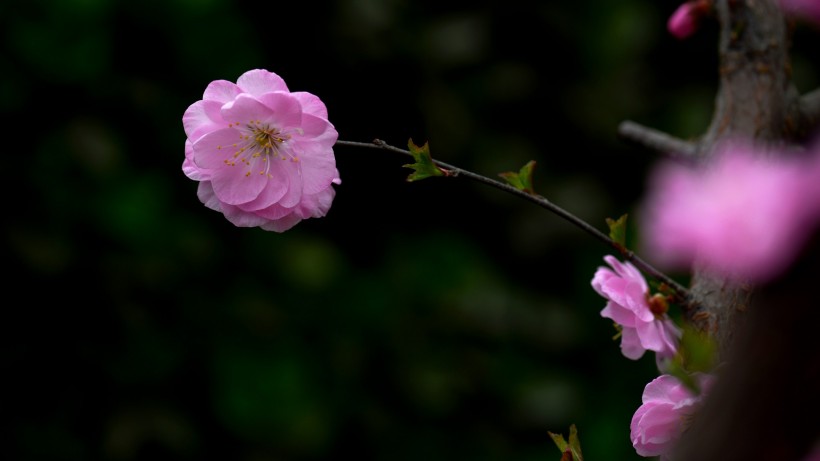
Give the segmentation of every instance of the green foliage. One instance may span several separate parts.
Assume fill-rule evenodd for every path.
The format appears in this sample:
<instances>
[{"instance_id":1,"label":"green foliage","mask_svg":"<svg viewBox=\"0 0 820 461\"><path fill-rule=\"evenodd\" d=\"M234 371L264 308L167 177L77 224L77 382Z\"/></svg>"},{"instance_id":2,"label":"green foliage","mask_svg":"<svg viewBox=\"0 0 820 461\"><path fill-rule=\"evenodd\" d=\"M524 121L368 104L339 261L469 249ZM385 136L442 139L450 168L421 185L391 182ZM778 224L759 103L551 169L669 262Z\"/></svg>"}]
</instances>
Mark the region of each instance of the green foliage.
<instances>
[{"instance_id":1,"label":"green foliage","mask_svg":"<svg viewBox=\"0 0 820 461\"><path fill-rule=\"evenodd\" d=\"M561 461L583 461L583 458L580 443L575 424L570 425L569 442L565 440L562 434L556 434L548 431L548 433L562 453Z\"/></svg>"},{"instance_id":2,"label":"green foliage","mask_svg":"<svg viewBox=\"0 0 820 461\"><path fill-rule=\"evenodd\" d=\"M717 354L717 346L713 339L708 335L696 329L689 323L683 325L683 334L678 351L670 365L669 373L677 378L694 392L699 394L700 390L697 381L692 375L699 373L709 373L713 371Z\"/></svg>"},{"instance_id":3,"label":"green foliage","mask_svg":"<svg viewBox=\"0 0 820 461\"><path fill-rule=\"evenodd\" d=\"M215 386L215 409L230 430L238 436L250 440L266 440L301 451L319 451L327 441L332 422L326 403L320 400L321 393L315 390L316 379L310 376L310 363L298 353L289 352L287 347L277 351L254 351L224 344L217 352L214 362L213 375Z\"/></svg>"},{"instance_id":4,"label":"green foliage","mask_svg":"<svg viewBox=\"0 0 820 461\"><path fill-rule=\"evenodd\" d=\"M406 164L402 166L415 170L406 178L410 182L436 176L444 176L445 172L434 163L431 157L428 144L426 141L423 146L418 146L410 139L408 142L409 149L415 161L413 164Z\"/></svg>"},{"instance_id":5,"label":"green foliage","mask_svg":"<svg viewBox=\"0 0 820 461\"><path fill-rule=\"evenodd\" d=\"M628 214L624 214L616 220L610 218L606 218L606 222L609 228L609 236L618 247L622 248L626 248L626 223Z\"/></svg>"},{"instance_id":6,"label":"green foliage","mask_svg":"<svg viewBox=\"0 0 820 461\"><path fill-rule=\"evenodd\" d=\"M531 160L521 168L518 173L512 172L505 172L498 174L511 185L517 189L532 194L536 193L534 191L532 179L533 171L536 164L535 160Z\"/></svg>"}]
</instances>

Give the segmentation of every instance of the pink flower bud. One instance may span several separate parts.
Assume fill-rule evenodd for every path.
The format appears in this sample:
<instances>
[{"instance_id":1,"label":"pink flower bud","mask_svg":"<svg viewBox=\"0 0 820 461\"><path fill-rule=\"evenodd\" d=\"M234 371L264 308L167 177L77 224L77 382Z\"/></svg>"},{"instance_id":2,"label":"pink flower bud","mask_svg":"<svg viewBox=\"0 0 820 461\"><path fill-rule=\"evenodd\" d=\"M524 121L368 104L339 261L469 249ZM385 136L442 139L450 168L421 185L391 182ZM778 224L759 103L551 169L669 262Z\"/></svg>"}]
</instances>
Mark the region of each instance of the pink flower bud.
<instances>
[{"instance_id":1,"label":"pink flower bud","mask_svg":"<svg viewBox=\"0 0 820 461\"><path fill-rule=\"evenodd\" d=\"M709 1L704 0L688 1L680 5L668 20L667 27L670 33L678 39L683 39L689 37L697 30L700 20L709 10Z\"/></svg>"}]
</instances>

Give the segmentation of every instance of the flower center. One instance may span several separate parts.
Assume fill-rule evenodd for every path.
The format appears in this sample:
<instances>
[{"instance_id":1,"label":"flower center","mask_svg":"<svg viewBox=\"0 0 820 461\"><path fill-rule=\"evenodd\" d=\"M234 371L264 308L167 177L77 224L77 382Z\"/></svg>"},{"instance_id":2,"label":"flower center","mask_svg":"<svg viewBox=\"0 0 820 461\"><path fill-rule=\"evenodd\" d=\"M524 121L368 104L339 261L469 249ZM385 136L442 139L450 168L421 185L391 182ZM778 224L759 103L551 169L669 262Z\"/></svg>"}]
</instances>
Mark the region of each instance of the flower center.
<instances>
[{"instance_id":1,"label":"flower center","mask_svg":"<svg viewBox=\"0 0 820 461\"><path fill-rule=\"evenodd\" d=\"M279 153L279 146L291 137L289 136L282 135L278 129L271 127L267 125L261 126L257 124L256 126L247 126L251 131L253 138L253 144L256 149L269 156L275 152Z\"/></svg>"},{"instance_id":2,"label":"flower center","mask_svg":"<svg viewBox=\"0 0 820 461\"><path fill-rule=\"evenodd\" d=\"M666 297L660 293L656 293L648 299L649 309L657 318L667 313L668 309L668 303Z\"/></svg>"},{"instance_id":3,"label":"flower center","mask_svg":"<svg viewBox=\"0 0 820 461\"><path fill-rule=\"evenodd\" d=\"M236 129L239 133L240 142L233 144L233 147L238 149L223 162L229 166L236 166L238 162L247 166L248 170L245 174L246 178L256 173L270 177L270 162L276 160L289 160L295 163L300 159L294 154L288 142L292 137L292 133L297 133L301 130L284 131L258 120L252 120L246 124L234 123L229 123L227 127ZM218 146L220 150L224 146Z\"/></svg>"}]
</instances>

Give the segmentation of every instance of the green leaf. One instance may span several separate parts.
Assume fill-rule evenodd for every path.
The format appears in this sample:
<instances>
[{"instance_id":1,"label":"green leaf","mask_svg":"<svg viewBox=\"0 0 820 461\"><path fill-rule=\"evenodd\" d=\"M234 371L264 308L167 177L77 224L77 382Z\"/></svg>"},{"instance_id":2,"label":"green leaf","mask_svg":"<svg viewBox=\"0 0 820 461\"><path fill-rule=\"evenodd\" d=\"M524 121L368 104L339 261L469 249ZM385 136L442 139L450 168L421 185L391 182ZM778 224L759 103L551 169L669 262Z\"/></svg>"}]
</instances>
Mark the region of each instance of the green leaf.
<instances>
[{"instance_id":1,"label":"green leaf","mask_svg":"<svg viewBox=\"0 0 820 461\"><path fill-rule=\"evenodd\" d=\"M532 178L533 172L536 162L531 160L521 168L518 173L512 172L505 172L498 174L512 186L519 190L526 192L530 194L535 194L532 182Z\"/></svg>"},{"instance_id":2,"label":"green leaf","mask_svg":"<svg viewBox=\"0 0 820 461\"><path fill-rule=\"evenodd\" d=\"M700 392L697 382L693 377L693 373L707 373L712 371L715 365L717 348L715 341L707 334L699 331L689 324L683 326L683 335L680 342L678 352L670 364L669 374L674 376L696 393Z\"/></svg>"},{"instance_id":3,"label":"green leaf","mask_svg":"<svg viewBox=\"0 0 820 461\"><path fill-rule=\"evenodd\" d=\"M622 248L626 248L626 223L628 214L624 214L616 220L609 218L605 218L610 231L609 236L613 241L614 243Z\"/></svg>"},{"instance_id":4,"label":"green leaf","mask_svg":"<svg viewBox=\"0 0 820 461\"><path fill-rule=\"evenodd\" d=\"M423 146L417 146L411 138L408 142L409 150L415 161L413 164L406 164L402 166L415 170L406 179L410 182L434 176L445 176L446 172L434 164L426 141Z\"/></svg>"},{"instance_id":5,"label":"green leaf","mask_svg":"<svg viewBox=\"0 0 820 461\"><path fill-rule=\"evenodd\" d=\"M583 461L579 438L578 438L576 425L572 424L570 427L569 444L564 438L562 434L556 434L548 431L548 433L559 449L562 453L561 461Z\"/></svg>"},{"instance_id":6,"label":"green leaf","mask_svg":"<svg viewBox=\"0 0 820 461\"><path fill-rule=\"evenodd\" d=\"M578 436L577 431L575 424L570 425L569 446L572 453L573 461L583 461L583 458L581 450L580 443Z\"/></svg>"},{"instance_id":7,"label":"green leaf","mask_svg":"<svg viewBox=\"0 0 820 461\"><path fill-rule=\"evenodd\" d=\"M683 331L680 348L683 352L684 362L687 370L691 372L708 372L712 370L715 364L716 350L717 347L715 341L707 334L699 331L690 325L685 325Z\"/></svg>"},{"instance_id":8,"label":"green leaf","mask_svg":"<svg viewBox=\"0 0 820 461\"><path fill-rule=\"evenodd\" d=\"M562 434L556 434L548 431L548 433L557 446L561 452L565 452L568 446L568 444L564 438Z\"/></svg>"}]
</instances>

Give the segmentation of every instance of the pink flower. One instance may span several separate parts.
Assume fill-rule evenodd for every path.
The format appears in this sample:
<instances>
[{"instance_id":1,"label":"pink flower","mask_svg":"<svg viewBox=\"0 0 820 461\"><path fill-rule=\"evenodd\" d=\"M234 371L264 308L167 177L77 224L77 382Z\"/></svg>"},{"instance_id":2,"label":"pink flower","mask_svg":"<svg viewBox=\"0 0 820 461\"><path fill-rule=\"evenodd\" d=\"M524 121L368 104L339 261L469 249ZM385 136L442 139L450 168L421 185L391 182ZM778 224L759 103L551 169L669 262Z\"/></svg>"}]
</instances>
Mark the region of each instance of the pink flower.
<instances>
[{"instance_id":1,"label":"pink flower","mask_svg":"<svg viewBox=\"0 0 820 461\"><path fill-rule=\"evenodd\" d=\"M185 112L182 119L187 138L182 169L188 177L199 182L198 197L206 206L222 213L234 226L255 227L280 232L287 230L303 219L323 216L328 212L335 194L332 184L339 184L340 180L332 148L339 134L328 120L326 105L317 97L307 92L290 92L282 79L272 72L257 69L249 71L240 76L236 84L223 80L212 81L204 91L203 99L192 104Z\"/></svg>"},{"instance_id":2,"label":"pink flower","mask_svg":"<svg viewBox=\"0 0 820 461\"><path fill-rule=\"evenodd\" d=\"M780 0L781 7L788 13L791 14L801 16L814 21L820 23L820 1L816 0Z\"/></svg>"},{"instance_id":3,"label":"pink flower","mask_svg":"<svg viewBox=\"0 0 820 461\"><path fill-rule=\"evenodd\" d=\"M599 267L592 280L592 288L609 301L601 312L602 317L609 318L621 326L621 349L624 356L633 360L641 358L646 350L656 351L656 359L660 369L663 361L675 355L681 332L667 315L665 304L650 302L648 285L639 271L629 262L622 263L609 254L603 258L614 270L604 267Z\"/></svg>"},{"instance_id":4,"label":"pink flower","mask_svg":"<svg viewBox=\"0 0 820 461\"><path fill-rule=\"evenodd\" d=\"M638 454L645 457L656 456L660 455L662 461L666 459L685 428L687 421L696 411L699 403L712 384L715 379L710 375L699 375L695 378L699 381L701 395L696 395L676 378L670 375L661 375L646 385L642 398L642 404L633 416L630 426L630 436L633 446Z\"/></svg>"},{"instance_id":5,"label":"pink flower","mask_svg":"<svg viewBox=\"0 0 820 461\"><path fill-rule=\"evenodd\" d=\"M648 197L644 205L643 225L646 249L659 263L671 268L687 268L698 258L728 277L763 283L779 274L793 261L813 230L820 216L820 189L816 175L820 170L820 162L803 157L771 155L749 144L735 142L722 145L706 169L692 168L669 162L657 169L651 177Z\"/></svg>"},{"instance_id":6,"label":"pink flower","mask_svg":"<svg viewBox=\"0 0 820 461\"><path fill-rule=\"evenodd\" d=\"M686 2L680 5L670 17L667 23L667 28L672 35L679 39L683 39L689 37L697 30L701 18L709 12L710 5L710 1L706 0L695 0Z\"/></svg>"}]
</instances>

